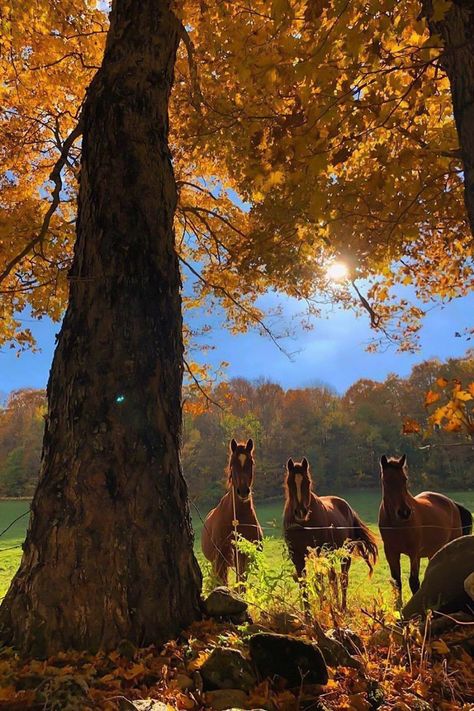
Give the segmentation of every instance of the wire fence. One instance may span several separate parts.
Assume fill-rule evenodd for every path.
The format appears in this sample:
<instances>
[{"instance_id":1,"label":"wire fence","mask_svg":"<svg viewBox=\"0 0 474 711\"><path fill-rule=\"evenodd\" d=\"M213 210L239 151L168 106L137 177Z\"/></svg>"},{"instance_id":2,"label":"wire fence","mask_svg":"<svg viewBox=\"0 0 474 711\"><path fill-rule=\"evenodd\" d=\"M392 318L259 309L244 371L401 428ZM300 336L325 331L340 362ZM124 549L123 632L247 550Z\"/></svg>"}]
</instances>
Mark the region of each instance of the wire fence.
<instances>
[{"instance_id":1,"label":"wire fence","mask_svg":"<svg viewBox=\"0 0 474 711\"><path fill-rule=\"evenodd\" d=\"M338 530L347 531L351 529L350 525L337 526L333 524L321 526L310 526L296 522L282 527L281 531L284 536L285 531L289 531L293 532L300 531L303 533L314 531L334 531ZM378 526L379 531L400 531L430 529L445 530L446 526L435 524L425 524L409 525L404 522L400 522L400 524L391 526ZM276 532L279 528L276 524L269 526L238 521L234 515L234 519L231 523L233 529L227 538L236 538L240 528L254 528L263 531L269 531ZM196 503L191 500L191 504L198 516L203 527L206 531L212 544L220 555L230 567L233 565L216 542L211 532L206 523L206 521ZM30 508L11 521L0 533L0 538L4 535L18 522L30 514L32 508ZM16 545L0 548L0 553L23 548L23 544L21 543Z\"/></svg>"}]
</instances>

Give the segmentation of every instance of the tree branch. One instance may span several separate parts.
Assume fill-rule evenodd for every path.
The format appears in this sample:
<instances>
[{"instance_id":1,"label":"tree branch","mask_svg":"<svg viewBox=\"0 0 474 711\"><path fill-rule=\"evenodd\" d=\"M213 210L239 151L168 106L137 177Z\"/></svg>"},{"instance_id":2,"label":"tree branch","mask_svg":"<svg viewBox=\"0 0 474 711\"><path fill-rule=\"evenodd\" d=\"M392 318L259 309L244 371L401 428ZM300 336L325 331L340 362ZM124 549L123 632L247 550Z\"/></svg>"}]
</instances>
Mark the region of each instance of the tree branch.
<instances>
[{"instance_id":1,"label":"tree branch","mask_svg":"<svg viewBox=\"0 0 474 711\"><path fill-rule=\"evenodd\" d=\"M233 296L223 286L211 283L204 279L200 273L180 255L178 255L179 260L204 284L208 287L216 291L219 291L240 309L249 316L252 320L258 324L282 353L289 357L289 355L285 349L279 344L276 338L268 327L261 318L251 312L247 307L242 304Z\"/></svg>"},{"instance_id":2,"label":"tree branch","mask_svg":"<svg viewBox=\"0 0 474 711\"><path fill-rule=\"evenodd\" d=\"M186 369L196 386L201 393L208 402L216 406L223 411L226 409L218 402L211 398L209 394L204 389L199 381L192 371L192 370L185 358L183 356L183 362Z\"/></svg>"},{"instance_id":3,"label":"tree branch","mask_svg":"<svg viewBox=\"0 0 474 711\"><path fill-rule=\"evenodd\" d=\"M77 138L82 134L82 121L80 118L77 124L63 143L59 157L52 170L49 179L54 182L54 188L52 194L52 199L49 208L44 217L39 233L28 242L18 255L9 261L3 270L0 274L0 284L6 279L14 268L37 244L42 243L48 231L51 220L60 202L60 196L62 187L61 172L68 160L69 152Z\"/></svg>"},{"instance_id":4,"label":"tree branch","mask_svg":"<svg viewBox=\"0 0 474 711\"><path fill-rule=\"evenodd\" d=\"M176 18L178 29L178 34L185 46L187 54L190 74L192 93L191 102L194 108L201 114L201 104L203 103L203 99L200 87L197 66L194 57L194 45L188 32L180 20Z\"/></svg>"}]
</instances>

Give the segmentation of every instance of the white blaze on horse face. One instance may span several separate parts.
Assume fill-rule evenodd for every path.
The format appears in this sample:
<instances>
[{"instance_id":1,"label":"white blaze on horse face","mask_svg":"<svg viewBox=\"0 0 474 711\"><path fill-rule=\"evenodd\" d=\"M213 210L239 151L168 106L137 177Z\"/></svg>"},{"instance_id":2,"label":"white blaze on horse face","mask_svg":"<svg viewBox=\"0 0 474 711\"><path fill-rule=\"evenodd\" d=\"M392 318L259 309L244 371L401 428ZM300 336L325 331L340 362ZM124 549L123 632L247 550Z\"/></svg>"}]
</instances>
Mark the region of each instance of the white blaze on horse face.
<instances>
[{"instance_id":1,"label":"white blaze on horse face","mask_svg":"<svg viewBox=\"0 0 474 711\"><path fill-rule=\"evenodd\" d=\"M297 493L297 499L300 504L301 502L301 487L303 479L303 475L299 474L295 474L295 481Z\"/></svg>"},{"instance_id":2,"label":"white blaze on horse face","mask_svg":"<svg viewBox=\"0 0 474 711\"><path fill-rule=\"evenodd\" d=\"M242 453L238 455L238 457L241 467L243 468L247 460L247 455L243 453Z\"/></svg>"}]
</instances>

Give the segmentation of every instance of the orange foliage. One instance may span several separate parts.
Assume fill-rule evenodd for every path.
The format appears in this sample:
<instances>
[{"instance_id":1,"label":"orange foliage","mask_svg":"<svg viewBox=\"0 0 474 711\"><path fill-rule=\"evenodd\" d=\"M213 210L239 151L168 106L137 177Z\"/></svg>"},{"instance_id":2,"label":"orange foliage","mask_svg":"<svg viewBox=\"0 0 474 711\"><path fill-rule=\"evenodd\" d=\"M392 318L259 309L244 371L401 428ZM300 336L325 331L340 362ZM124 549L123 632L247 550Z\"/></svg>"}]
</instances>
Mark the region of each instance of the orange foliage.
<instances>
[{"instance_id":1,"label":"orange foliage","mask_svg":"<svg viewBox=\"0 0 474 711\"><path fill-rule=\"evenodd\" d=\"M44 661L22 660L9 649L4 649L0 661L0 709L11 711L29 708L80 708L85 711L119 711L125 698L133 700L145 698L160 700L168 709L209 709L206 696L195 673L215 646L230 646L245 651L245 642L235 630L211 621L202 621L183 632L183 643L170 642L161 650L151 647L138 650L129 643L111 654L63 653ZM374 707L374 693L378 700L377 706L382 711L390 709L410 710L421 698L446 711L468 709L474 674L472 658L460 646L469 633L469 628L458 627L422 648L416 628L410 630L403 645L399 646L393 639L377 646L370 645L364 657L364 671L341 667L330 669L330 678L326 687L303 685L296 689L285 689L284 680L274 684L270 679L263 680L250 692L246 706L250 708L262 707L292 711L300 706L316 705L319 699L335 711L368 711ZM372 630L365 625L358 631L364 644L369 640Z\"/></svg>"},{"instance_id":2,"label":"orange foliage","mask_svg":"<svg viewBox=\"0 0 474 711\"><path fill-rule=\"evenodd\" d=\"M370 312L371 324L385 336L399 338L401 348L413 347L424 310L390 294L394 284L411 285L423 301L435 296L446 300L471 290L473 283L462 194L462 175L448 82L435 63L439 51L420 18L419 0L319 3L306 0L282 0L223 3L217 0L177 0L175 7L183 25L170 112L172 152L180 197L176 217L177 247L185 277L194 283L184 299L187 310L218 303L225 308L230 330L239 331L253 325L269 333L257 297L273 287L306 301L310 314L319 312L314 297ZM73 245L80 144L78 123L85 90L101 61L109 21L101 3L41 0L4 4L1 10L0 165L2 200L0 207L0 276L2 304L0 340L30 346L32 338L16 314L28 305L35 317L44 314L60 319L67 296L67 274ZM326 267L336 256L348 265L349 279L332 284ZM371 281L367 299L350 285L361 277ZM55 194L61 201L51 220L44 220Z\"/></svg>"}]
</instances>

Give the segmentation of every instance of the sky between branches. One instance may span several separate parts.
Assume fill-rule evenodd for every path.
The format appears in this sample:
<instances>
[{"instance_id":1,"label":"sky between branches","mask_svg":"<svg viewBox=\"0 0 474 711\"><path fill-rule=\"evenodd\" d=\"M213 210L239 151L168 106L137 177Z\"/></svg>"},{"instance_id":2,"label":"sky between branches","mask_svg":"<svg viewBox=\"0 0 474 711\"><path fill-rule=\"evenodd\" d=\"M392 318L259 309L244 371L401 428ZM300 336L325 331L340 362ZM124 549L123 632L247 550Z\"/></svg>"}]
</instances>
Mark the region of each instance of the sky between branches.
<instances>
[{"instance_id":1,"label":"sky between branches","mask_svg":"<svg viewBox=\"0 0 474 711\"><path fill-rule=\"evenodd\" d=\"M416 362L432 357L445 358L462 356L470 344L463 338L454 337L456 332L462 332L470 320L474 303L474 295L455 300L442 307L438 306L427 315L421 334L421 350L416 353L397 353L395 347L389 347L383 352L367 353L366 346L372 337L367 318L355 318L353 312L336 308L326 310L327 318L314 321L312 330L303 329L299 315L302 307L294 300L269 294L261 300L265 307L271 309L279 305L283 314L268 321L276 333L291 331L291 335L279 341L289 356L280 351L270 339L252 331L246 334L231 335L224 327L224 314L214 310L212 314L201 313L193 318L192 325L198 327L206 323L212 328L200 341L213 349L200 353L193 353L194 358L215 366L225 360L230 364L225 370L227 377L257 378L262 376L278 382L285 387L304 386L324 381L341 393L358 378L384 379L390 371L405 376ZM21 387L45 387L55 345L55 336L60 326L47 319L35 322L25 315L25 324L32 330L41 352L26 352L18 357L15 351L4 347L0 352L0 392L5 393Z\"/></svg>"}]
</instances>

